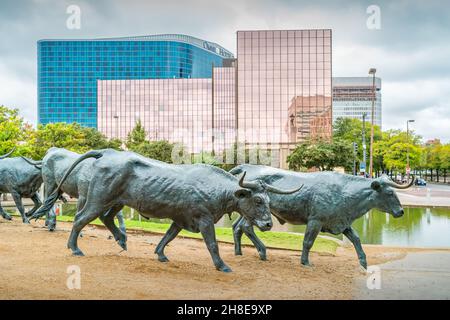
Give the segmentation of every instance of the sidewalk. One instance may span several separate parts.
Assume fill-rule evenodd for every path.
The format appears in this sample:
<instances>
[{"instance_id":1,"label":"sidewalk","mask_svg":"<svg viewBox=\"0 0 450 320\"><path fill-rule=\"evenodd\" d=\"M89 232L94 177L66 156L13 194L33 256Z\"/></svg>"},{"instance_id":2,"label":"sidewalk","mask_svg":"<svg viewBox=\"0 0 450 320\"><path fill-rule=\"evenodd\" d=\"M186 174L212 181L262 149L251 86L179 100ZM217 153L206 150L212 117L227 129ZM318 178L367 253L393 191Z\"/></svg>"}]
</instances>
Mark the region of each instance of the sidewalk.
<instances>
[{"instance_id":1,"label":"sidewalk","mask_svg":"<svg viewBox=\"0 0 450 320\"><path fill-rule=\"evenodd\" d=\"M430 252L410 253L403 259L380 265L381 271L380 275L381 279L381 289L368 289L366 284L367 278L358 279L356 285L354 298L363 300L372 299L446 299L450 299L450 252Z\"/></svg>"},{"instance_id":2,"label":"sidewalk","mask_svg":"<svg viewBox=\"0 0 450 320\"><path fill-rule=\"evenodd\" d=\"M432 196L429 198L421 196L417 196L401 192L397 192L400 201L403 206L407 206L430 207L450 207L450 197L436 197Z\"/></svg>"}]
</instances>

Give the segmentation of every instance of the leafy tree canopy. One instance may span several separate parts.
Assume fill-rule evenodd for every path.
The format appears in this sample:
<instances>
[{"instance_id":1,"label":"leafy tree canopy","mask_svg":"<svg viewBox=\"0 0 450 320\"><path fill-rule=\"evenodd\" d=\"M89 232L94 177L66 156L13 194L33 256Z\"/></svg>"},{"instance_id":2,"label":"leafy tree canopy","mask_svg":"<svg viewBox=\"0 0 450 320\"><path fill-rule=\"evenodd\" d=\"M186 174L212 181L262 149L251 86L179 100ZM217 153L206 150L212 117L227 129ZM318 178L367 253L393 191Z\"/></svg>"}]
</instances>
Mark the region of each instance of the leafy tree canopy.
<instances>
[{"instance_id":1,"label":"leafy tree canopy","mask_svg":"<svg viewBox=\"0 0 450 320\"><path fill-rule=\"evenodd\" d=\"M332 170L337 167L343 167L347 169L351 169L353 159L352 154L352 146L348 141L340 139L334 139L331 141L320 140L315 142L309 141L299 144L292 153L288 156L287 160L289 165L289 168L298 171L308 169L317 168L321 170Z\"/></svg>"}]
</instances>

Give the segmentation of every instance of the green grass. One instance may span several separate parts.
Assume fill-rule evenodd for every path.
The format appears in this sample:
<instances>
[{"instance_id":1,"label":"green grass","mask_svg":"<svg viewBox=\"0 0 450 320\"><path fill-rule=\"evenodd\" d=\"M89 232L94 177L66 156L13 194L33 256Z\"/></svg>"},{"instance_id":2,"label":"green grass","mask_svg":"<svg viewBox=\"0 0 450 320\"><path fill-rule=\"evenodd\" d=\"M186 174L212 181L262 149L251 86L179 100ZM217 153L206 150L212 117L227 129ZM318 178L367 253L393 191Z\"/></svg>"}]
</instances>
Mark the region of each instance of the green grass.
<instances>
[{"instance_id":1,"label":"green grass","mask_svg":"<svg viewBox=\"0 0 450 320\"><path fill-rule=\"evenodd\" d=\"M285 232L278 232L272 231L262 232L255 230L258 237L264 242L267 247L294 250L300 250L304 235ZM147 221L125 220L126 227L131 230L141 230L159 234L164 234L169 228L170 224L166 223L160 223ZM324 238L319 236L316 240L311 251L334 254L339 244L335 241ZM216 227L216 238L220 241L228 243L233 243L233 239L232 228ZM192 233L184 230L180 232L180 236L191 238L200 239L203 237L198 233ZM73 220L73 216L58 216L57 221L72 222ZM244 234L242 241L243 244L252 244L248 238ZM91 223L94 225L103 225L98 218Z\"/></svg>"}]
</instances>

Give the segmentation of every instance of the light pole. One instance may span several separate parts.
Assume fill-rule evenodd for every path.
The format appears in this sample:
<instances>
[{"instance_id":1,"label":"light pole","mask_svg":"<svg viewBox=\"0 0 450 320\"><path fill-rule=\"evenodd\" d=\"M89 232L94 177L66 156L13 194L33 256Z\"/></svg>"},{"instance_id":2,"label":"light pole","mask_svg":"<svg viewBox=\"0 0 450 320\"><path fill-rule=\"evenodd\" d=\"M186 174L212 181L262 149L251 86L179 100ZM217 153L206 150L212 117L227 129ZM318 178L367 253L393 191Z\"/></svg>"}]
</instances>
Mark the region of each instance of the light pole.
<instances>
[{"instance_id":1,"label":"light pole","mask_svg":"<svg viewBox=\"0 0 450 320\"><path fill-rule=\"evenodd\" d=\"M119 136L119 117L117 114L112 117L115 119L115 125L116 137L118 140Z\"/></svg>"},{"instance_id":2,"label":"light pole","mask_svg":"<svg viewBox=\"0 0 450 320\"><path fill-rule=\"evenodd\" d=\"M211 81L211 102L212 100L211 108L211 112L212 116L211 119L212 135L211 139L212 145L212 155L214 158L215 154L215 150L214 146L215 140L215 125L214 102L215 97L214 94L214 88L215 84L214 77L214 62L212 63L211 72L212 76ZM203 154L202 152L202 156L203 158Z\"/></svg>"},{"instance_id":3,"label":"light pole","mask_svg":"<svg viewBox=\"0 0 450 320\"><path fill-rule=\"evenodd\" d=\"M367 172L366 167L366 147L365 128L365 123L366 113L363 113L362 118L363 118L362 131L362 138L363 156L363 160L361 164L360 165L360 172L364 173L364 175L365 177Z\"/></svg>"},{"instance_id":4,"label":"light pole","mask_svg":"<svg viewBox=\"0 0 450 320\"><path fill-rule=\"evenodd\" d=\"M375 94L375 79L376 69L374 68L370 68L369 71L369 75L370 73L373 77L372 90L372 98L371 119L371 126L370 147L370 157L369 174L372 179L373 175L373 148L374 128L374 124Z\"/></svg>"},{"instance_id":5,"label":"light pole","mask_svg":"<svg viewBox=\"0 0 450 320\"><path fill-rule=\"evenodd\" d=\"M410 173L410 168L409 151L409 123L412 123L416 121L414 120L407 120L406 124L407 126L407 165L406 167L407 181L409 181Z\"/></svg>"}]
</instances>

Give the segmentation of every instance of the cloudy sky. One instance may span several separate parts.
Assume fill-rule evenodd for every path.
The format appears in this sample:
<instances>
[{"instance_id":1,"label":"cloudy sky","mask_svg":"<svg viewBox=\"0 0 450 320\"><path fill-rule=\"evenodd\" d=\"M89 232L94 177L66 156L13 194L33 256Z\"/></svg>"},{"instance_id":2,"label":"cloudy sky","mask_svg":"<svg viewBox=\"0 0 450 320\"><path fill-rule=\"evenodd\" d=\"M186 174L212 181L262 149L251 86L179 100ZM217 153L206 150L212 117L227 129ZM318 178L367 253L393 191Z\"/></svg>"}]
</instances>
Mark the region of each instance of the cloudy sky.
<instances>
[{"instance_id":1,"label":"cloudy sky","mask_svg":"<svg viewBox=\"0 0 450 320\"><path fill-rule=\"evenodd\" d=\"M383 129L396 128L405 129L407 119L415 119L414 129L426 139L438 137L445 142L450 142L450 2L446 0L439 1L403 0L340 1L264 0L215 1L211 0L167 0L161 1L145 0L83 0L0 0L0 104L19 108L26 120L35 123L37 118L36 94L36 41L45 38L82 38L109 37L166 33L183 33L216 42L236 53L236 30L326 28L333 28L333 76L366 76L369 67L376 67L382 80ZM78 5L81 10L81 30L71 30L66 27L67 14L66 10L69 5ZM369 5L377 5L380 9L380 29L369 29L366 22L371 15L366 12Z\"/></svg>"}]
</instances>

